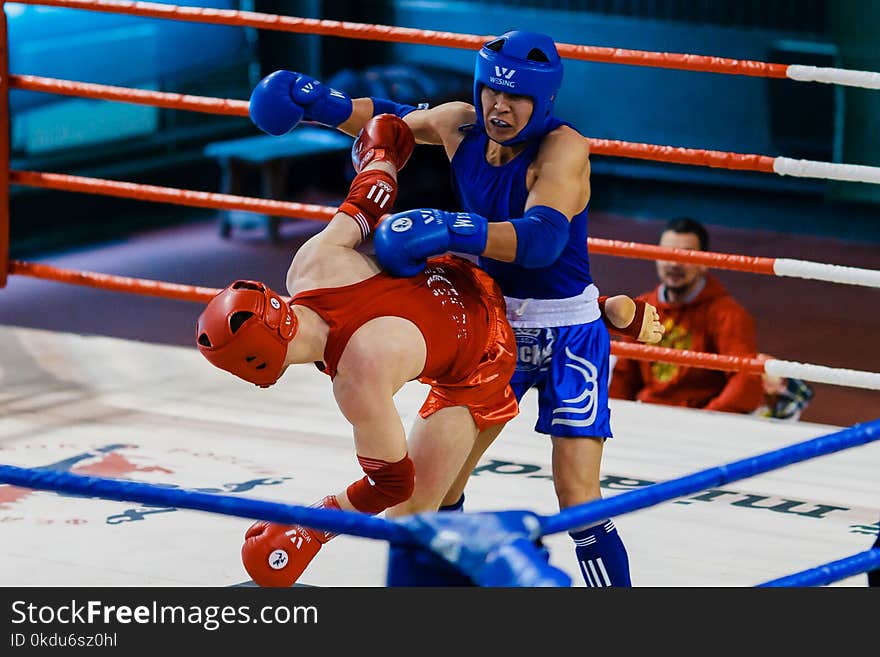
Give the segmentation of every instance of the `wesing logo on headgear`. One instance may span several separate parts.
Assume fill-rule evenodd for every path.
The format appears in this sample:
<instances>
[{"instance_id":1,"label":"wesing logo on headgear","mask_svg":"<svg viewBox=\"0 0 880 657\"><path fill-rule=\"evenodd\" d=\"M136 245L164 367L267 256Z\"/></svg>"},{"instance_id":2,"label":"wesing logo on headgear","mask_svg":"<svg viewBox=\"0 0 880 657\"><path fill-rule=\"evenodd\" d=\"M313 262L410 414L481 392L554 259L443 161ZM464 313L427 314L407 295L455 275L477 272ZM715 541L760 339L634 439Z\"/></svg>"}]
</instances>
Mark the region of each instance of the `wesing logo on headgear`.
<instances>
[{"instance_id":1,"label":"wesing logo on headgear","mask_svg":"<svg viewBox=\"0 0 880 657\"><path fill-rule=\"evenodd\" d=\"M504 67L497 66L494 66L495 73L495 77L490 77L490 82L497 85L506 86L513 88L516 86L516 82L511 79L516 72L516 69L511 69Z\"/></svg>"}]
</instances>

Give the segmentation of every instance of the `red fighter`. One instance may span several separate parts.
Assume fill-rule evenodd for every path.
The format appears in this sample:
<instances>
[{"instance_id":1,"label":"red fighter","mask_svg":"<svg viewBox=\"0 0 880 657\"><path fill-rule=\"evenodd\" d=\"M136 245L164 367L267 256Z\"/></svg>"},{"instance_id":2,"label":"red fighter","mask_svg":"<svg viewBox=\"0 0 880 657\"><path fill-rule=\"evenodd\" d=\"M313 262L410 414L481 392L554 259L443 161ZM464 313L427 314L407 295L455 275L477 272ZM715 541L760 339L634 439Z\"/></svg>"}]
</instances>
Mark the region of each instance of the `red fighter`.
<instances>
[{"instance_id":1,"label":"red fighter","mask_svg":"<svg viewBox=\"0 0 880 657\"><path fill-rule=\"evenodd\" d=\"M297 251L287 274L289 302L260 282L237 280L212 299L198 320L197 341L200 351L212 364L260 387L274 385L290 364L315 363L331 378L337 406L352 426L357 458L366 475L342 491L324 498L318 506L377 514L387 509L390 517L437 509L480 434L518 414L517 402L508 383L515 367L515 340L506 318L503 298L491 278L467 260L451 255L429 260L424 271L410 278L396 278L382 272L373 258L355 250L393 205L397 194L396 175L411 155L415 140L408 126L398 117L386 113L369 120L352 148L356 174L347 197L330 223ZM292 586L331 535L320 530L259 521L247 530L241 554L246 571L260 586ZM392 396L411 379L428 384L431 388L408 438Z\"/></svg>"}]
</instances>

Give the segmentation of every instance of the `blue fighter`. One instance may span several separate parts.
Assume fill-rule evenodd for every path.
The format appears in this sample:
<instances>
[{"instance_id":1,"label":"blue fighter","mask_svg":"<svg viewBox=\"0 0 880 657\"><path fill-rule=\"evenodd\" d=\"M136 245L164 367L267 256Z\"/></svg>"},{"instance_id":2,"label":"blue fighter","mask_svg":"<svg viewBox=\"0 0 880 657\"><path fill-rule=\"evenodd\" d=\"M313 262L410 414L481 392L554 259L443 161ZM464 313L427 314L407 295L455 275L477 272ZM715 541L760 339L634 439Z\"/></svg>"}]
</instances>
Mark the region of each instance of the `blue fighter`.
<instances>
[{"instance_id":1,"label":"blue fighter","mask_svg":"<svg viewBox=\"0 0 880 657\"><path fill-rule=\"evenodd\" d=\"M659 340L663 330L655 309L622 296L610 297L601 309L599 292L591 276L587 246L590 176L589 143L572 125L552 115L563 77L563 65L551 36L514 30L484 44L476 57L473 103L453 102L424 110L378 98L353 99L299 72L277 71L263 80L252 93L250 111L256 125L270 134L284 134L304 118L330 125L354 136L374 114L392 113L405 119L420 144L442 145L450 161L461 213L425 208L396 213L379 224L375 237L376 256L393 275L408 276L421 272L428 257L451 251L479 256L480 265L498 282L506 298L508 318L517 335L518 363L511 384L519 400L531 387L538 390L539 413L535 431L551 436L554 486L561 510L601 497L600 468L605 441L612 436L608 395L610 342L607 324L647 343ZM570 532L586 586L632 586L627 551L611 518ZM476 445L444 502L446 510L461 508L468 477L503 425Z\"/></svg>"}]
</instances>

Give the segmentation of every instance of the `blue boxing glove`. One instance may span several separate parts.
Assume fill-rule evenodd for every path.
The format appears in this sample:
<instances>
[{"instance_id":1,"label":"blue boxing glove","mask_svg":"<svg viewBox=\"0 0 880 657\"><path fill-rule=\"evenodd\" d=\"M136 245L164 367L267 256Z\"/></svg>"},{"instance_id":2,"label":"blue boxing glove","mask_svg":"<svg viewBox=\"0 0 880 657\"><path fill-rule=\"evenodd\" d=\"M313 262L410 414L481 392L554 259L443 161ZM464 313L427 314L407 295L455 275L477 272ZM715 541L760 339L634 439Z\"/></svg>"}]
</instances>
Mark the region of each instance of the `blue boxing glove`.
<instances>
[{"instance_id":1,"label":"blue boxing glove","mask_svg":"<svg viewBox=\"0 0 880 657\"><path fill-rule=\"evenodd\" d=\"M412 276L422 272L429 257L451 251L480 255L485 250L488 232L488 220L476 214L463 212L454 213L435 209L416 209L390 215L380 222L376 230L374 240L376 257L383 268L396 276Z\"/></svg>"},{"instance_id":2,"label":"blue boxing glove","mask_svg":"<svg viewBox=\"0 0 880 657\"><path fill-rule=\"evenodd\" d=\"M257 127L271 135L278 136L285 134L294 128L303 118L335 127L347 120L352 114L352 102L350 97L343 92L330 88L310 76L288 70L280 70L272 73L259 82L252 92L249 103L250 118Z\"/></svg>"}]
</instances>

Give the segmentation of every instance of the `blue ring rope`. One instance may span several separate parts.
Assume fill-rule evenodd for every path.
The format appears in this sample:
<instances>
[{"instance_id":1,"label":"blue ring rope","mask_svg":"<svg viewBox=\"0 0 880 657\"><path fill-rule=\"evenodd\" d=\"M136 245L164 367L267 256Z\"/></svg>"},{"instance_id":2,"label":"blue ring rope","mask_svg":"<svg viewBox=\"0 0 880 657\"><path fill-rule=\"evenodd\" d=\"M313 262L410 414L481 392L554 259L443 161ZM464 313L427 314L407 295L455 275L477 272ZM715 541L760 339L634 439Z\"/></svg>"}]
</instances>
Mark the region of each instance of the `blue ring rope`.
<instances>
[{"instance_id":1,"label":"blue ring rope","mask_svg":"<svg viewBox=\"0 0 880 657\"><path fill-rule=\"evenodd\" d=\"M297 523L329 531L406 544L415 544L409 530L396 523L364 514L296 506L261 500L157 486L146 483L78 475L42 469L0 465L0 481L28 488L54 490L107 499L177 507L289 524ZM609 499L595 501L567 509L552 517L538 516L542 526L541 535L547 535L654 505L661 502L796 463L880 439L880 419L828 435L714 468L621 494Z\"/></svg>"},{"instance_id":2,"label":"blue ring rope","mask_svg":"<svg viewBox=\"0 0 880 657\"><path fill-rule=\"evenodd\" d=\"M794 587L823 586L861 573L880 568L880 549L873 549L810 569L759 584L758 587Z\"/></svg>"},{"instance_id":3,"label":"blue ring rope","mask_svg":"<svg viewBox=\"0 0 880 657\"><path fill-rule=\"evenodd\" d=\"M168 488L147 483L80 475L37 468L24 468L8 465L0 465L0 481L27 488L59 491L112 500L190 509L254 519L266 520L286 524L299 524L324 530L382 540L413 544L409 531L390 521L364 514L327 509L289 505L269 501L196 491L178 488Z\"/></svg>"},{"instance_id":4,"label":"blue ring rope","mask_svg":"<svg viewBox=\"0 0 880 657\"><path fill-rule=\"evenodd\" d=\"M789 465L871 442L880 439L880 418L866 423L858 424L838 432L723 465L655 484L636 490L624 492L610 498L597 500L563 510L554 516L542 518L542 535L557 533L597 522L608 518L648 507L666 501L742 479L747 478Z\"/></svg>"}]
</instances>

